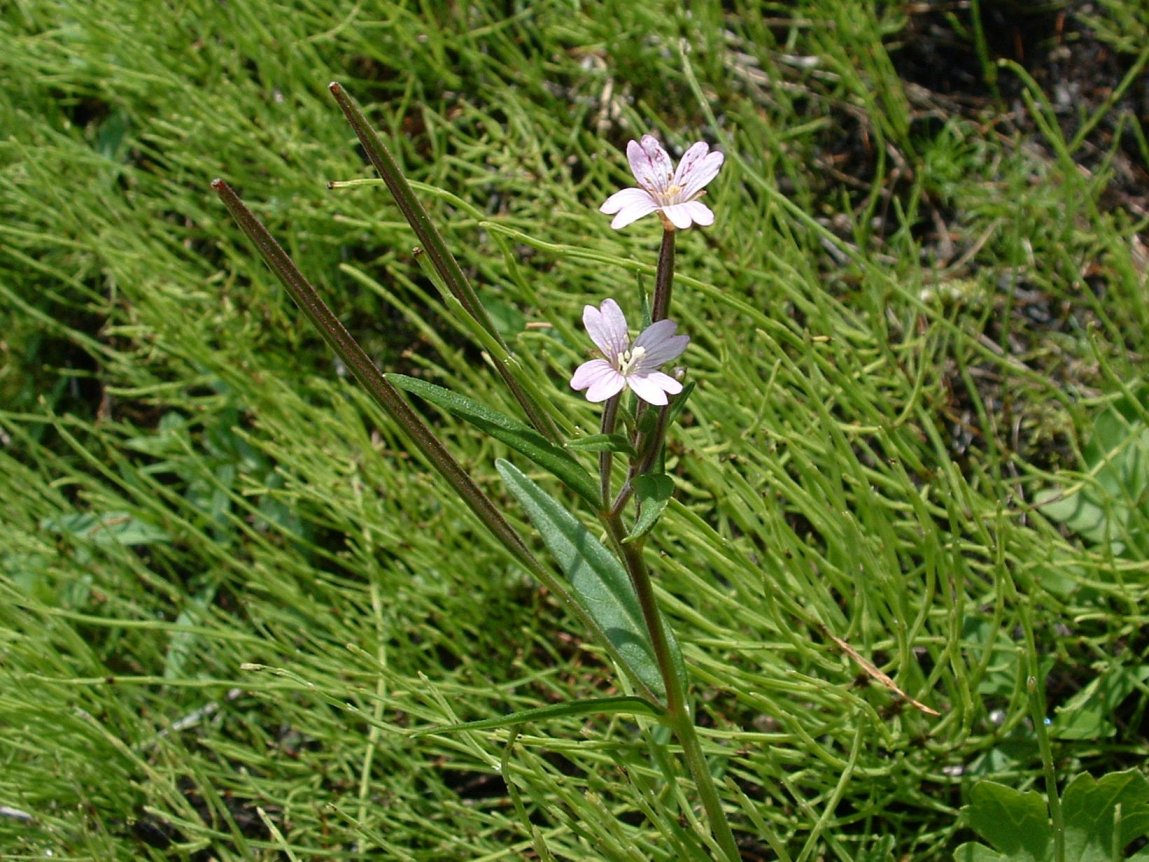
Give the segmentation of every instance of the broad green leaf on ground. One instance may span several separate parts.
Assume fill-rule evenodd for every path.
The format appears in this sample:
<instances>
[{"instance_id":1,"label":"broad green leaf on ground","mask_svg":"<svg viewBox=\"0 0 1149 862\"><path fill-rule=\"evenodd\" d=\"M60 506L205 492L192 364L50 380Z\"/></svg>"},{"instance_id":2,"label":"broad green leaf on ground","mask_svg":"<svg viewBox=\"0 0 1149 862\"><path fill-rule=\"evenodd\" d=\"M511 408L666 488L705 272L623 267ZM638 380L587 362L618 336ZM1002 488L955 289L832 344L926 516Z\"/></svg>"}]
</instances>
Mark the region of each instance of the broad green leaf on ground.
<instances>
[{"instance_id":1,"label":"broad green leaf on ground","mask_svg":"<svg viewBox=\"0 0 1149 862\"><path fill-rule=\"evenodd\" d=\"M1149 837L1149 780L1136 769L1106 774L1098 780L1087 774L1077 775L1065 790L1062 805L1065 821L1065 840L1066 860L1085 862L1108 862L1128 859L1123 850L1137 838Z\"/></svg>"},{"instance_id":2,"label":"broad green leaf on ground","mask_svg":"<svg viewBox=\"0 0 1149 862\"><path fill-rule=\"evenodd\" d=\"M203 594L192 599L189 605L180 611L173 626L167 650L165 654L163 675L166 680L182 679L195 675L194 659L196 651L203 643L204 637L201 627L205 618L208 614L207 610L215 596L215 589L206 589Z\"/></svg>"},{"instance_id":3,"label":"broad green leaf on ground","mask_svg":"<svg viewBox=\"0 0 1149 862\"><path fill-rule=\"evenodd\" d=\"M983 845L971 843L960 845L955 852L954 859L958 862L1003 862L1011 858L995 851Z\"/></svg>"},{"instance_id":4,"label":"broad green leaf on ground","mask_svg":"<svg viewBox=\"0 0 1149 862\"><path fill-rule=\"evenodd\" d=\"M1133 859L1143 862L1149 858L1145 851L1129 857L1123 851L1136 839L1149 837L1149 781L1137 769L1107 774L1098 780L1087 774L1077 775L1065 789L1061 806L1064 825L1064 859L1068 862L1116 862ZM994 782L982 781L974 787L966 814L969 825L993 847L968 842L957 849L954 858L960 862L1052 862L1054 855L1053 832L1045 796L1034 791L1021 792Z\"/></svg>"},{"instance_id":5,"label":"broad green leaf on ground","mask_svg":"<svg viewBox=\"0 0 1149 862\"><path fill-rule=\"evenodd\" d=\"M956 862L984 862L988 860L1008 860L1012 862L1044 862L1052 857L1052 838L1044 795L1033 791L1022 792L992 781L981 781L972 789L970 803L965 812L970 827L989 843L993 849L973 844L962 845L955 853Z\"/></svg>"},{"instance_id":6,"label":"broad green leaf on ground","mask_svg":"<svg viewBox=\"0 0 1149 862\"><path fill-rule=\"evenodd\" d=\"M510 463L500 460L495 463L501 476L524 509L571 585L575 598L602 629L628 672L660 701L665 699L665 689L653 652L637 598L625 569L616 557L591 534L578 519ZM668 627L667 632L676 671L684 679L685 669L677 643Z\"/></svg>"},{"instance_id":7,"label":"broad green leaf on ground","mask_svg":"<svg viewBox=\"0 0 1149 862\"><path fill-rule=\"evenodd\" d=\"M1039 507L1048 517L1061 522L1092 544L1109 547L1113 553L1136 559L1144 559L1149 552L1149 429L1129 404L1122 402L1104 411L1096 418L1089 442L1083 448L1083 457L1091 479L1075 488L1072 481L1065 482L1067 490L1055 489L1038 496Z\"/></svg>"},{"instance_id":8,"label":"broad green leaf on ground","mask_svg":"<svg viewBox=\"0 0 1149 862\"><path fill-rule=\"evenodd\" d=\"M150 523L126 512L111 511L102 514L90 513L75 513L53 516L43 519L40 524L41 528L53 532L71 536L79 540L97 545L111 545L138 546L168 541L169 537L166 532Z\"/></svg>"},{"instance_id":9,"label":"broad green leaf on ground","mask_svg":"<svg viewBox=\"0 0 1149 862\"><path fill-rule=\"evenodd\" d=\"M1149 665L1141 665L1131 668L1118 663L1101 669L1093 679L1065 703L1056 709L1050 733L1059 739L1099 739L1113 736L1117 729L1114 717L1118 705L1130 695L1149 678Z\"/></svg>"},{"instance_id":10,"label":"broad green leaf on ground","mask_svg":"<svg viewBox=\"0 0 1149 862\"><path fill-rule=\"evenodd\" d=\"M472 399L431 383L397 373L385 375L394 385L423 399L470 423L529 459L552 474L596 509L600 505L598 485L592 476L568 453L522 422L485 406Z\"/></svg>"}]
</instances>

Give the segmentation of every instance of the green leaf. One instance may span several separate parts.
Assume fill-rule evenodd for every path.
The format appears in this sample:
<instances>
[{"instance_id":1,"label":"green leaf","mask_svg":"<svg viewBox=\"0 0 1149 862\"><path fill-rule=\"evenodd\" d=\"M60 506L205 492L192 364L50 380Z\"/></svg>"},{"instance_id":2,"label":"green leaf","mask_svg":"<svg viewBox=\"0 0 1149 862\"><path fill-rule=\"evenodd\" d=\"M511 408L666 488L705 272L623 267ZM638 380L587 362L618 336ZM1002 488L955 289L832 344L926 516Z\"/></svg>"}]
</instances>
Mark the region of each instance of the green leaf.
<instances>
[{"instance_id":1,"label":"green leaf","mask_svg":"<svg viewBox=\"0 0 1149 862\"><path fill-rule=\"evenodd\" d=\"M653 434L658 423L659 417L659 411L654 409L643 409L639 411L637 418L636 425L638 433L643 436L648 436ZM641 407L642 405L635 396L634 402Z\"/></svg>"},{"instance_id":2,"label":"green leaf","mask_svg":"<svg viewBox=\"0 0 1149 862\"><path fill-rule=\"evenodd\" d=\"M570 583L575 599L603 631L627 672L659 701L665 700L665 689L636 596L627 573L619 560L588 531L577 518L510 463L499 459L495 465L511 492L520 503ZM678 645L666 626L675 672L684 680L685 668Z\"/></svg>"},{"instance_id":3,"label":"green leaf","mask_svg":"<svg viewBox=\"0 0 1149 862\"><path fill-rule=\"evenodd\" d=\"M1083 862L1109 862L1116 859L1126 859L1124 849L1136 839L1149 836L1149 781L1135 769L1108 774L1097 780L1087 774L1077 775L1066 788L1062 802L1065 826L1065 858Z\"/></svg>"},{"instance_id":4,"label":"green leaf","mask_svg":"<svg viewBox=\"0 0 1149 862\"><path fill-rule=\"evenodd\" d=\"M1003 862L1008 858L980 844L970 842L959 846L955 851L954 856L955 862Z\"/></svg>"},{"instance_id":5,"label":"green leaf","mask_svg":"<svg viewBox=\"0 0 1149 862\"><path fill-rule=\"evenodd\" d=\"M600 504L598 483L571 455L522 422L485 406L472 399L431 383L397 373L389 373L384 376L394 385L423 399L472 424L526 457L553 475L597 510Z\"/></svg>"},{"instance_id":6,"label":"green leaf","mask_svg":"<svg viewBox=\"0 0 1149 862\"><path fill-rule=\"evenodd\" d=\"M1091 476L1069 492L1053 489L1038 495L1037 504L1045 515L1064 524L1088 542L1108 547L1113 553L1138 560L1149 558L1149 429L1138 417L1141 413L1128 404L1119 403L1096 416L1090 438L1083 448L1083 458Z\"/></svg>"},{"instance_id":7,"label":"green leaf","mask_svg":"<svg viewBox=\"0 0 1149 862\"><path fill-rule=\"evenodd\" d=\"M856 851L855 862L895 862L896 858L894 853L896 846L896 839L890 835L885 835L877 838L870 847L861 847Z\"/></svg>"},{"instance_id":8,"label":"green leaf","mask_svg":"<svg viewBox=\"0 0 1149 862\"><path fill-rule=\"evenodd\" d=\"M517 712L496 718L428 728L418 731L412 736L513 727L527 723L588 714L610 714L643 715L659 718L665 711L645 698L634 696L618 696L556 704Z\"/></svg>"},{"instance_id":9,"label":"green leaf","mask_svg":"<svg viewBox=\"0 0 1149 862\"><path fill-rule=\"evenodd\" d=\"M213 587L205 590L199 595L191 598L188 606L181 610L176 619L169 641L164 661L164 678L170 680L180 680L195 675L192 667L196 650L204 644L204 636L201 627L204 623L206 609L210 607L217 591Z\"/></svg>"},{"instance_id":10,"label":"green leaf","mask_svg":"<svg viewBox=\"0 0 1149 862\"><path fill-rule=\"evenodd\" d=\"M87 513L75 513L48 517L41 520L40 527L51 532L71 535L77 539L97 545L114 545L135 546L166 542L170 538L165 531L128 513L112 511L103 514Z\"/></svg>"},{"instance_id":11,"label":"green leaf","mask_svg":"<svg viewBox=\"0 0 1149 862\"><path fill-rule=\"evenodd\" d=\"M1045 862L1052 857L1052 835L1046 801L1042 794L1032 791L1022 792L992 781L982 781L974 786L966 813L969 825L1001 855L970 855L954 857L962 860L1001 859L1013 862Z\"/></svg>"},{"instance_id":12,"label":"green leaf","mask_svg":"<svg viewBox=\"0 0 1149 862\"><path fill-rule=\"evenodd\" d=\"M1097 544L1102 544L1121 534L1121 525L1112 521L1107 510L1090 495L1084 491L1066 494L1057 488L1040 493L1036 499L1037 505L1047 517L1065 524L1071 530L1090 542Z\"/></svg>"},{"instance_id":13,"label":"green leaf","mask_svg":"<svg viewBox=\"0 0 1149 862\"><path fill-rule=\"evenodd\" d=\"M1097 780L1085 773L1072 779L1064 791L1061 806L1064 828L1064 858L1076 862L1112 862L1128 858L1124 850L1133 842L1149 836L1149 781L1136 769L1111 773ZM996 849L973 843L963 844L954 852L956 862L1050 862L1053 858L1052 830L1045 798L1037 792L1020 792L993 782L983 781L974 787L966 814L970 826Z\"/></svg>"},{"instance_id":14,"label":"green leaf","mask_svg":"<svg viewBox=\"0 0 1149 862\"><path fill-rule=\"evenodd\" d=\"M665 510L674 491L674 481L664 473L644 474L636 478L634 482L636 497L640 505L639 516L636 523L624 541L632 541L646 534L655 524Z\"/></svg>"},{"instance_id":15,"label":"green leaf","mask_svg":"<svg viewBox=\"0 0 1149 862\"><path fill-rule=\"evenodd\" d=\"M1089 683L1055 711L1051 732L1054 737L1061 739L1087 739L1094 740L1112 736L1116 731L1114 716L1117 706L1149 678L1149 666L1143 665L1133 668L1118 665L1103 668Z\"/></svg>"}]
</instances>

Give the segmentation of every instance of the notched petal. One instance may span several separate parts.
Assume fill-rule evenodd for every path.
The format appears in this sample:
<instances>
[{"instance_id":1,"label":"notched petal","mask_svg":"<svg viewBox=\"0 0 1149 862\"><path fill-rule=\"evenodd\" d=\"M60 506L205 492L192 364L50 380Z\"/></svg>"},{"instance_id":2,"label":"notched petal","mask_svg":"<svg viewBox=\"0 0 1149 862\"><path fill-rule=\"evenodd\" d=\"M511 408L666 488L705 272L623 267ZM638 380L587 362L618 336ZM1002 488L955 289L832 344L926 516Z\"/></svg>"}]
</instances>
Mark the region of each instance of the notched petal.
<instances>
[{"instance_id":1,"label":"notched petal","mask_svg":"<svg viewBox=\"0 0 1149 862\"><path fill-rule=\"evenodd\" d=\"M678 324L669 319L663 319L649 325L635 340L634 347L645 347L648 351L655 348L669 337L673 336Z\"/></svg>"},{"instance_id":2,"label":"notched petal","mask_svg":"<svg viewBox=\"0 0 1149 862\"><path fill-rule=\"evenodd\" d=\"M584 306L583 322L589 336L607 360L614 362L619 354L627 349L629 342L629 335L624 315L617 303L609 298L602 302L599 308L590 305Z\"/></svg>"},{"instance_id":3,"label":"notched petal","mask_svg":"<svg viewBox=\"0 0 1149 862\"><path fill-rule=\"evenodd\" d=\"M641 346L646 350L642 358L641 367L643 371L652 371L665 364L679 357L686 349L689 344L690 338L686 335L673 335L675 327L672 323L669 328L643 342L642 337L659 324L655 324L636 339L635 346ZM670 323L664 320L657 323Z\"/></svg>"},{"instance_id":4,"label":"notched petal","mask_svg":"<svg viewBox=\"0 0 1149 862\"><path fill-rule=\"evenodd\" d=\"M633 174L641 186L653 192L665 192L673 175L673 166L669 155L656 138L651 135L646 135L639 141L629 141L627 148L627 155Z\"/></svg>"},{"instance_id":5,"label":"notched petal","mask_svg":"<svg viewBox=\"0 0 1149 862\"><path fill-rule=\"evenodd\" d=\"M613 298L606 298L600 305L602 319L609 330L610 335L615 342L621 340L625 344L628 340L628 330L625 316L621 308Z\"/></svg>"},{"instance_id":6,"label":"notched petal","mask_svg":"<svg viewBox=\"0 0 1149 862\"><path fill-rule=\"evenodd\" d=\"M706 205L698 201L692 201L683 205L688 211L690 217L695 224L704 227L710 226L714 223L715 217L713 211Z\"/></svg>"},{"instance_id":7,"label":"notched petal","mask_svg":"<svg viewBox=\"0 0 1149 862\"><path fill-rule=\"evenodd\" d=\"M685 152L680 161L674 175L674 185L685 186L698 167L705 159L709 151L709 146L704 140L694 144Z\"/></svg>"},{"instance_id":8,"label":"notched petal","mask_svg":"<svg viewBox=\"0 0 1149 862\"><path fill-rule=\"evenodd\" d=\"M685 155L676 175L675 183L682 187L684 196L688 199L694 197L715 178L724 161L724 156L721 152L715 151L701 154L687 165Z\"/></svg>"}]
</instances>

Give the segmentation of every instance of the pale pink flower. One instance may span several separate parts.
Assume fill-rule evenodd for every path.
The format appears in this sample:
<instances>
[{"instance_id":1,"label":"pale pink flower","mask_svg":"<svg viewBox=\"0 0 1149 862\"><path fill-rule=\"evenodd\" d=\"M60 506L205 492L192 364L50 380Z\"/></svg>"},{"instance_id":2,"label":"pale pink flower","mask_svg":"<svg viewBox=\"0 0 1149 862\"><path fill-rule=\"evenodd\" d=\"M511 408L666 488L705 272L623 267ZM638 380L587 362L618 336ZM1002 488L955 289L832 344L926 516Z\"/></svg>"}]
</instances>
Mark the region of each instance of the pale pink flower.
<instances>
[{"instance_id":1,"label":"pale pink flower","mask_svg":"<svg viewBox=\"0 0 1149 862\"><path fill-rule=\"evenodd\" d=\"M697 142L687 150L675 171L668 154L655 137L646 134L640 141L631 140L627 147L628 160L639 187L624 189L610 196L600 209L603 213L615 215L610 227L619 229L652 212L658 212L666 229L687 229L693 224L708 226L714 222L714 213L697 199L704 194L704 187L715 178L724 160L723 154L717 151L711 152L706 142Z\"/></svg>"},{"instance_id":2,"label":"pale pink flower","mask_svg":"<svg viewBox=\"0 0 1149 862\"><path fill-rule=\"evenodd\" d=\"M662 406L668 403L667 396L681 392L683 387L679 381L657 369L661 366L677 358L687 347L689 336L675 334L676 324L666 319L654 323L646 329L631 344L625 318L619 305L612 299L605 299L599 308L588 305L584 307L583 320L586 330L604 356L579 365L572 377L570 385L576 391L586 390L586 398L593 403L606 401L628 387L640 398L653 405Z\"/></svg>"}]
</instances>

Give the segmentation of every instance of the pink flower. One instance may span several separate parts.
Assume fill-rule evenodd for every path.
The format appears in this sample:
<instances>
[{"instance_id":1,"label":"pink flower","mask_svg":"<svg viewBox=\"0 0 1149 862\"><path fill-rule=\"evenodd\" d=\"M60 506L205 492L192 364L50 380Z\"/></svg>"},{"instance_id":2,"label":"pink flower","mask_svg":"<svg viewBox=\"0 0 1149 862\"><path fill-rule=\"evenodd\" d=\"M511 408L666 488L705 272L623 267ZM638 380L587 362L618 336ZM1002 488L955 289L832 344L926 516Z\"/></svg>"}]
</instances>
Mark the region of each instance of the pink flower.
<instances>
[{"instance_id":1,"label":"pink flower","mask_svg":"<svg viewBox=\"0 0 1149 862\"><path fill-rule=\"evenodd\" d=\"M586 398L593 403L606 401L628 387L640 398L653 405L662 406L668 403L667 395L681 393L683 386L678 380L656 369L683 354L689 341L689 336L675 334L676 324L666 319L656 322L646 329L631 344L625 318L618 304L612 299L605 299L598 309L588 305L584 307L583 320L585 328L604 357L580 364L571 378L571 387L576 391L586 390Z\"/></svg>"},{"instance_id":2,"label":"pink flower","mask_svg":"<svg viewBox=\"0 0 1149 862\"><path fill-rule=\"evenodd\" d=\"M619 229L652 212L658 212L666 229L687 229L693 224L708 226L714 222L714 213L697 199L704 193L704 187L714 179L724 160L722 152L710 152L708 144L700 141L692 145L683 156L676 170L672 168L670 157L655 137L646 134L640 141L631 140L627 147L628 160L639 187L624 189L610 196L600 209L603 213L615 215L610 227Z\"/></svg>"}]
</instances>

